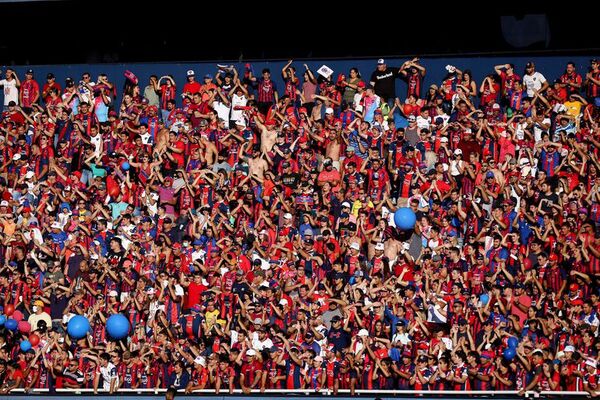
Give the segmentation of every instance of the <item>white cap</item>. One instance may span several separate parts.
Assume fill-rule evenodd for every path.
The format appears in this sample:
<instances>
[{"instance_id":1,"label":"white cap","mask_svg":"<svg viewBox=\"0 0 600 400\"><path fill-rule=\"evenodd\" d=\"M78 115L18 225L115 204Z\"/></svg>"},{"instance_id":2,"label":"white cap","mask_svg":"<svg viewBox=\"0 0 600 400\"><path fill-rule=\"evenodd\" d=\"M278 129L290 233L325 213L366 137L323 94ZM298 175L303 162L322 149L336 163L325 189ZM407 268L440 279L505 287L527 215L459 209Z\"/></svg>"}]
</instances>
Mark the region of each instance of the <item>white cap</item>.
<instances>
[{"instance_id":1,"label":"white cap","mask_svg":"<svg viewBox=\"0 0 600 400\"><path fill-rule=\"evenodd\" d=\"M356 242L354 242L350 244L350 247L351 249L360 250L360 245Z\"/></svg>"},{"instance_id":2,"label":"white cap","mask_svg":"<svg viewBox=\"0 0 600 400\"><path fill-rule=\"evenodd\" d=\"M235 124L238 126L245 128L246 126L246 125L245 121L241 120L237 120L236 122L235 120Z\"/></svg>"},{"instance_id":3,"label":"white cap","mask_svg":"<svg viewBox=\"0 0 600 400\"><path fill-rule=\"evenodd\" d=\"M574 352L575 350L574 346L570 345L569 345L564 348L564 352Z\"/></svg>"},{"instance_id":4,"label":"white cap","mask_svg":"<svg viewBox=\"0 0 600 400\"><path fill-rule=\"evenodd\" d=\"M195 74L194 70L190 70L192 69L188 70L186 74L188 77L191 76L195 76Z\"/></svg>"},{"instance_id":5,"label":"white cap","mask_svg":"<svg viewBox=\"0 0 600 400\"><path fill-rule=\"evenodd\" d=\"M328 114L333 114L334 112L333 108L329 107L327 109L326 107L325 113Z\"/></svg>"},{"instance_id":6,"label":"white cap","mask_svg":"<svg viewBox=\"0 0 600 400\"><path fill-rule=\"evenodd\" d=\"M32 171L28 171L25 176L26 179L31 179L34 175L35 177L35 173Z\"/></svg>"},{"instance_id":7,"label":"white cap","mask_svg":"<svg viewBox=\"0 0 600 400\"><path fill-rule=\"evenodd\" d=\"M114 290L111 290L109 293L109 297L116 297L118 296L118 292Z\"/></svg>"},{"instance_id":8,"label":"white cap","mask_svg":"<svg viewBox=\"0 0 600 400\"><path fill-rule=\"evenodd\" d=\"M194 359L194 363L197 364L201 365L205 367L206 365L206 361L205 357L201 356L198 356Z\"/></svg>"},{"instance_id":9,"label":"white cap","mask_svg":"<svg viewBox=\"0 0 600 400\"><path fill-rule=\"evenodd\" d=\"M8 201L4 200L3 199L0 203L0 206L6 207L10 206L9 205Z\"/></svg>"},{"instance_id":10,"label":"white cap","mask_svg":"<svg viewBox=\"0 0 600 400\"><path fill-rule=\"evenodd\" d=\"M256 351L252 349L250 349L246 351L246 355L251 356L252 356L256 355Z\"/></svg>"},{"instance_id":11,"label":"white cap","mask_svg":"<svg viewBox=\"0 0 600 400\"><path fill-rule=\"evenodd\" d=\"M150 195L150 196L153 200L157 201L159 200L159 196L158 193L152 192Z\"/></svg>"},{"instance_id":12,"label":"white cap","mask_svg":"<svg viewBox=\"0 0 600 400\"><path fill-rule=\"evenodd\" d=\"M378 59L377 64L380 65L385 64L385 60L383 58L379 58L381 59Z\"/></svg>"},{"instance_id":13,"label":"white cap","mask_svg":"<svg viewBox=\"0 0 600 400\"><path fill-rule=\"evenodd\" d=\"M156 292L155 288L148 288L146 291L147 294L151 295L156 293Z\"/></svg>"},{"instance_id":14,"label":"white cap","mask_svg":"<svg viewBox=\"0 0 600 400\"><path fill-rule=\"evenodd\" d=\"M445 143L449 142L448 141L448 137L443 136L443 137L440 138L440 142Z\"/></svg>"},{"instance_id":15,"label":"white cap","mask_svg":"<svg viewBox=\"0 0 600 400\"><path fill-rule=\"evenodd\" d=\"M455 155L462 155L463 153L461 149L455 149L454 152Z\"/></svg>"},{"instance_id":16,"label":"white cap","mask_svg":"<svg viewBox=\"0 0 600 400\"><path fill-rule=\"evenodd\" d=\"M21 158L21 154L19 153L15 153L17 154L14 154L12 159L14 160L14 161L22 159Z\"/></svg>"},{"instance_id":17,"label":"white cap","mask_svg":"<svg viewBox=\"0 0 600 400\"><path fill-rule=\"evenodd\" d=\"M521 158L519 161L519 165L522 166L526 165L530 165L530 159L528 158Z\"/></svg>"},{"instance_id":18,"label":"white cap","mask_svg":"<svg viewBox=\"0 0 600 400\"><path fill-rule=\"evenodd\" d=\"M596 360L592 359L588 359L585 361L585 365L588 366L590 366L594 368L596 368L597 364Z\"/></svg>"},{"instance_id":19,"label":"white cap","mask_svg":"<svg viewBox=\"0 0 600 400\"><path fill-rule=\"evenodd\" d=\"M292 214L289 213L285 213L283 217L285 218L283 219L292 219Z\"/></svg>"},{"instance_id":20,"label":"white cap","mask_svg":"<svg viewBox=\"0 0 600 400\"><path fill-rule=\"evenodd\" d=\"M287 299L283 298L279 301L279 305L287 306L288 304L288 303Z\"/></svg>"},{"instance_id":21,"label":"white cap","mask_svg":"<svg viewBox=\"0 0 600 400\"><path fill-rule=\"evenodd\" d=\"M51 228L54 229L62 229L62 225L58 222L54 222L53 224L52 222Z\"/></svg>"},{"instance_id":22,"label":"white cap","mask_svg":"<svg viewBox=\"0 0 600 400\"><path fill-rule=\"evenodd\" d=\"M346 207L351 208L351 204L348 202L346 201L342 203L342 207Z\"/></svg>"},{"instance_id":23,"label":"white cap","mask_svg":"<svg viewBox=\"0 0 600 400\"><path fill-rule=\"evenodd\" d=\"M316 356L314 359L314 361L321 362L323 362L323 357L319 356Z\"/></svg>"},{"instance_id":24,"label":"white cap","mask_svg":"<svg viewBox=\"0 0 600 400\"><path fill-rule=\"evenodd\" d=\"M358 336L361 337L367 337L369 336L369 332L365 329L361 329L360 331L359 329Z\"/></svg>"},{"instance_id":25,"label":"white cap","mask_svg":"<svg viewBox=\"0 0 600 400\"><path fill-rule=\"evenodd\" d=\"M384 250L384 244L381 242L380 242L376 244L374 248L376 249L374 250Z\"/></svg>"}]
</instances>

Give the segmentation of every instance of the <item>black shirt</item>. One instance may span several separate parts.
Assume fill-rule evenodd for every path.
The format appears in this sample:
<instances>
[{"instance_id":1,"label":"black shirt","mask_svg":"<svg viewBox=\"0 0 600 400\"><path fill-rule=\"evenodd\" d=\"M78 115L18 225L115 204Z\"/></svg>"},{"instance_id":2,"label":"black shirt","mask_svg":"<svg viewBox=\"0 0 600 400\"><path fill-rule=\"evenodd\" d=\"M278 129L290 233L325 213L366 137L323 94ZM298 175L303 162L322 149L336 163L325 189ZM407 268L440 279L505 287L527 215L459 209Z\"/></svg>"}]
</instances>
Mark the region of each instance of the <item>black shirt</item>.
<instances>
[{"instance_id":1,"label":"black shirt","mask_svg":"<svg viewBox=\"0 0 600 400\"><path fill-rule=\"evenodd\" d=\"M399 74L399 68L395 67L388 67L383 71L376 70L372 73L370 81L375 83L375 93L386 100L390 98L395 98L395 81Z\"/></svg>"}]
</instances>

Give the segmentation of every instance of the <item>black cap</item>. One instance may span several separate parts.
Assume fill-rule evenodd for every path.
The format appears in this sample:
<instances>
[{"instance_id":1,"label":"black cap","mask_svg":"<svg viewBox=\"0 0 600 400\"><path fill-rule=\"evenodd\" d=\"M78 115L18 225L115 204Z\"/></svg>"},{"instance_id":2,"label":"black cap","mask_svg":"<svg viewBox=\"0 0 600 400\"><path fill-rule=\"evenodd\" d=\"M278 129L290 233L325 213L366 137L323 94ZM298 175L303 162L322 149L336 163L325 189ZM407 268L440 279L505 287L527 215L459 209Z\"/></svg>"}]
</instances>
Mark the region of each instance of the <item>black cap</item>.
<instances>
[{"instance_id":1,"label":"black cap","mask_svg":"<svg viewBox=\"0 0 600 400\"><path fill-rule=\"evenodd\" d=\"M46 78L49 79L54 79L55 77L53 73L48 73Z\"/></svg>"},{"instance_id":2,"label":"black cap","mask_svg":"<svg viewBox=\"0 0 600 400\"><path fill-rule=\"evenodd\" d=\"M26 74L33 74L34 73L32 69L28 69L26 72Z\"/></svg>"}]
</instances>

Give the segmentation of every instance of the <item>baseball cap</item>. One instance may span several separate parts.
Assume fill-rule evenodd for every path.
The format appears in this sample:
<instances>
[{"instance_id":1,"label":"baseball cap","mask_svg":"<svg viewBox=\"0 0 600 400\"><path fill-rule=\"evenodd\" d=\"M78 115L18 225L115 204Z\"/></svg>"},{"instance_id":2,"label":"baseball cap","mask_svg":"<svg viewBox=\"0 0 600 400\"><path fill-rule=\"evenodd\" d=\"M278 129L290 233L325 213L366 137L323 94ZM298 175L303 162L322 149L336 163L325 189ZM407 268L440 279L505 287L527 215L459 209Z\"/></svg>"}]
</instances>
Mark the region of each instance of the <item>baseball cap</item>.
<instances>
[{"instance_id":1,"label":"baseball cap","mask_svg":"<svg viewBox=\"0 0 600 400\"><path fill-rule=\"evenodd\" d=\"M292 219L292 214L288 213L285 213L283 217L285 219Z\"/></svg>"},{"instance_id":2,"label":"baseball cap","mask_svg":"<svg viewBox=\"0 0 600 400\"><path fill-rule=\"evenodd\" d=\"M462 155L463 153L461 149L455 149L454 154L457 155Z\"/></svg>"},{"instance_id":3,"label":"baseball cap","mask_svg":"<svg viewBox=\"0 0 600 400\"><path fill-rule=\"evenodd\" d=\"M246 351L246 355L250 356L254 356L256 355L256 351L252 349L250 349Z\"/></svg>"},{"instance_id":4,"label":"baseball cap","mask_svg":"<svg viewBox=\"0 0 600 400\"><path fill-rule=\"evenodd\" d=\"M574 346L570 345L569 345L564 348L564 352L575 352L575 350Z\"/></svg>"},{"instance_id":5,"label":"baseball cap","mask_svg":"<svg viewBox=\"0 0 600 400\"><path fill-rule=\"evenodd\" d=\"M360 250L360 245L356 242L354 242L350 244L350 247L351 249Z\"/></svg>"},{"instance_id":6,"label":"baseball cap","mask_svg":"<svg viewBox=\"0 0 600 400\"><path fill-rule=\"evenodd\" d=\"M492 178L494 177L494 173L490 171L489 170L486 174L486 178Z\"/></svg>"},{"instance_id":7,"label":"baseball cap","mask_svg":"<svg viewBox=\"0 0 600 400\"><path fill-rule=\"evenodd\" d=\"M32 74L35 72L31 69L28 69L26 72L26 74Z\"/></svg>"},{"instance_id":8,"label":"baseball cap","mask_svg":"<svg viewBox=\"0 0 600 400\"><path fill-rule=\"evenodd\" d=\"M360 81L357 83L357 87L364 88L366 87L366 85L364 81Z\"/></svg>"},{"instance_id":9,"label":"baseball cap","mask_svg":"<svg viewBox=\"0 0 600 400\"><path fill-rule=\"evenodd\" d=\"M594 368L596 368L597 364L596 360L592 359L587 359L585 363L586 366L590 366Z\"/></svg>"},{"instance_id":10,"label":"baseball cap","mask_svg":"<svg viewBox=\"0 0 600 400\"><path fill-rule=\"evenodd\" d=\"M189 76L195 76L195 74L194 70L191 70L191 69L187 71L186 75Z\"/></svg>"},{"instance_id":11,"label":"baseball cap","mask_svg":"<svg viewBox=\"0 0 600 400\"><path fill-rule=\"evenodd\" d=\"M204 79L212 79L212 76L210 74L206 74L204 77Z\"/></svg>"},{"instance_id":12,"label":"baseball cap","mask_svg":"<svg viewBox=\"0 0 600 400\"><path fill-rule=\"evenodd\" d=\"M346 207L351 208L351 206L349 202L346 201L342 203L342 207Z\"/></svg>"},{"instance_id":13,"label":"baseball cap","mask_svg":"<svg viewBox=\"0 0 600 400\"><path fill-rule=\"evenodd\" d=\"M32 305L37 306L43 307L44 305L44 303L40 300L35 300L32 304Z\"/></svg>"},{"instance_id":14,"label":"baseball cap","mask_svg":"<svg viewBox=\"0 0 600 400\"><path fill-rule=\"evenodd\" d=\"M378 59L377 63L378 65L382 65L385 64L385 60L383 58L379 58L381 59Z\"/></svg>"},{"instance_id":15,"label":"baseball cap","mask_svg":"<svg viewBox=\"0 0 600 400\"><path fill-rule=\"evenodd\" d=\"M361 337L367 337L369 336L369 332L365 329L361 329L358 333L358 336Z\"/></svg>"},{"instance_id":16,"label":"baseball cap","mask_svg":"<svg viewBox=\"0 0 600 400\"><path fill-rule=\"evenodd\" d=\"M500 105L498 103L494 103L492 107L492 109L500 109Z\"/></svg>"},{"instance_id":17,"label":"baseball cap","mask_svg":"<svg viewBox=\"0 0 600 400\"><path fill-rule=\"evenodd\" d=\"M374 248L376 249L374 250L384 250L384 244L380 242L376 244Z\"/></svg>"},{"instance_id":18,"label":"baseball cap","mask_svg":"<svg viewBox=\"0 0 600 400\"><path fill-rule=\"evenodd\" d=\"M570 291L575 291L579 290L579 285L576 283L572 283L569 287Z\"/></svg>"},{"instance_id":19,"label":"baseball cap","mask_svg":"<svg viewBox=\"0 0 600 400\"><path fill-rule=\"evenodd\" d=\"M333 108L329 107L327 109L326 107L325 113L328 114L333 114L334 112Z\"/></svg>"},{"instance_id":20,"label":"baseball cap","mask_svg":"<svg viewBox=\"0 0 600 400\"><path fill-rule=\"evenodd\" d=\"M118 296L118 292L114 290L111 290L109 293L109 297L116 297Z\"/></svg>"}]
</instances>

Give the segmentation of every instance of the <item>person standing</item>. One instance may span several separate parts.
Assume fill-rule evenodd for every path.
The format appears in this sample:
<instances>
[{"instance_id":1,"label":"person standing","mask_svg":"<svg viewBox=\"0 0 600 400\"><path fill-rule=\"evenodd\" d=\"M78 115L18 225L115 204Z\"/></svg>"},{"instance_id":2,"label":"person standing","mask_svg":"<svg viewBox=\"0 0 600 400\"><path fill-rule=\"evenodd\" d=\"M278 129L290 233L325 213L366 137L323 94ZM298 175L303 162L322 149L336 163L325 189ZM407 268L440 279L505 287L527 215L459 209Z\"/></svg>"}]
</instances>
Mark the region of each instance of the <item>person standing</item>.
<instances>
[{"instance_id":1,"label":"person standing","mask_svg":"<svg viewBox=\"0 0 600 400\"><path fill-rule=\"evenodd\" d=\"M525 69L525 74L523 77L523 83L527 90L527 97L533 98L536 93L541 93L545 91L549 86L549 85L544 75L536 71L534 62L527 62Z\"/></svg>"},{"instance_id":2,"label":"person standing","mask_svg":"<svg viewBox=\"0 0 600 400\"><path fill-rule=\"evenodd\" d=\"M4 95L4 110L7 110L10 102L19 103L19 88L21 83L17 75L13 69L7 67L5 78L6 79L0 80L0 85L3 89Z\"/></svg>"},{"instance_id":3,"label":"person standing","mask_svg":"<svg viewBox=\"0 0 600 400\"><path fill-rule=\"evenodd\" d=\"M40 97L40 90L39 85L33 78L33 70L28 69L25 76L26 78L24 82L22 82L20 89L20 104L24 111L28 114L31 112L33 104L37 103Z\"/></svg>"},{"instance_id":4,"label":"person standing","mask_svg":"<svg viewBox=\"0 0 600 400\"><path fill-rule=\"evenodd\" d=\"M388 67L383 58L378 60L376 70L371 74L370 85L374 87L375 94L382 98L383 102L393 102L396 92L395 81L399 76L400 69L397 67ZM390 104L391 107L394 104Z\"/></svg>"}]
</instances>

